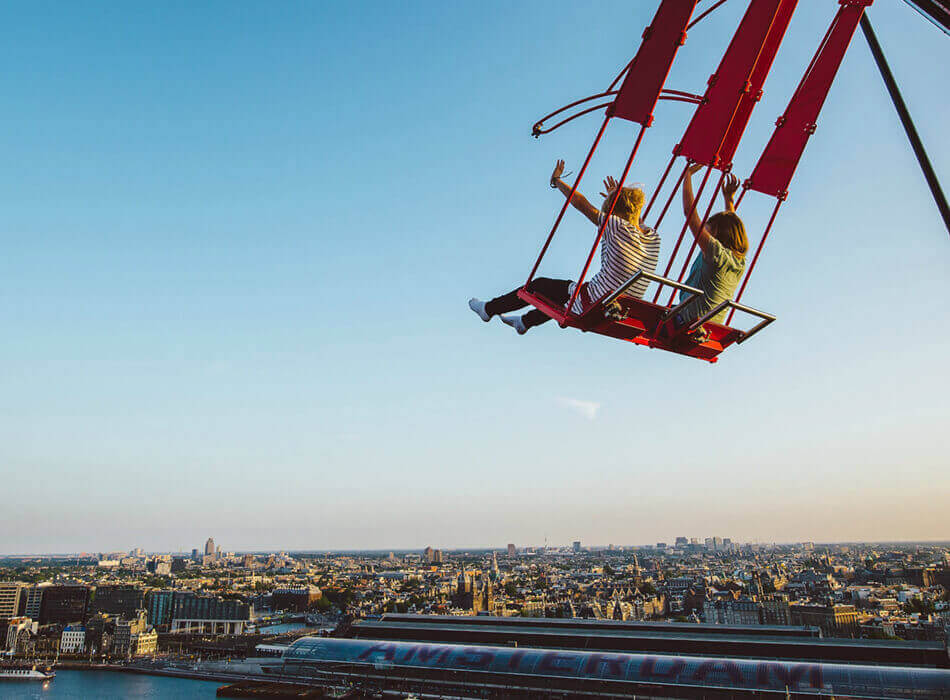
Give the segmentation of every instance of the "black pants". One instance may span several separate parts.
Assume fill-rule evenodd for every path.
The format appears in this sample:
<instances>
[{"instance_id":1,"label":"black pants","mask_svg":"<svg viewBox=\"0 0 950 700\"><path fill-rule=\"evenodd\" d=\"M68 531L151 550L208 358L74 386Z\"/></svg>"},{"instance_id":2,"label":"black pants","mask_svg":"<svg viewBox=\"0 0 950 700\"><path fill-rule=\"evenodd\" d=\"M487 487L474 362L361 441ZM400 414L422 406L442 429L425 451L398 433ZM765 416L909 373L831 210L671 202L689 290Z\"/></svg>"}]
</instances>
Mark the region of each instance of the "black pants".
<instances>
[{"instance_id":1,"label":"black pants","mask_svg":"<svg viewBox=\"0 0 950 700\"><path fill-rule=\"evenodd\" d=\"M566 305L570 298L569 287L573 283L569 280L563 280L539 277L528 284L528 290L541 295L556 304ZM495 298L486 303L486 311L492 315L508 313L530 305L517 297L517 289L509 293ZM548 316L535 308L523 315L524 324L528 328L540 325L552 319Z\"/></svg>"}]
</instances>

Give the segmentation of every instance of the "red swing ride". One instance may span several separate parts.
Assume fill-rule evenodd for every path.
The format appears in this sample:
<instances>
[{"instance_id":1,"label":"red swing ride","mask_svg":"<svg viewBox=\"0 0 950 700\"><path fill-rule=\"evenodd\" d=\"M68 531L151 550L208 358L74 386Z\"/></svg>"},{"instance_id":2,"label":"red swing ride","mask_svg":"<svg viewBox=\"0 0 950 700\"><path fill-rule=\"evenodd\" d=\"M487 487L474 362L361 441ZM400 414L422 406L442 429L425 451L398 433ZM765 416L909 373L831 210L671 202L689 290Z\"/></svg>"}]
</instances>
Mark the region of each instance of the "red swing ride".
<instances>
[{"instance_id":1,"label":"red swing ride","mask_svg":"<svg viewBox=\"0 0 950 700\"><path fill-rule=\"evenodd\" d=\"M695 111L640 218L647 219L679 159L685 161L652 227L658 231L690 166L704 165L704 173L689 216L693 215L715 170L719 174L701 222L705 225L724 179L732 169L733 159L799 0L752 0L703 95L664 88L679 47L685 43L688 30L727 1L718 0L693 19L699 0L662 0L635 56L604 92L578 100L541 118L532 129L536 138L586 114L605 109L605 118L532 269L518 296L565 327L571 327L715 363L726 348L747 341L777 319L773 315L740 303L782 204L786 201L789 186L846 51L860 23L945 222L950 231L950 210L865 14L873 0L838 0L839 8L749 177L743 183L736 209L750 190L776 200L734 299L723 302L689 325L676 329L670 320L700 291L682 283L697 245L695 240L686 251L676 277L672 277L688 224L684 221L662 275L639 271L610 293L576 313L571 311L600 243L613 203L598 230L567 305L562 306L528 290L611 119L623 119L641 125L617 186L624 186L659 99L696 104ZM950 6L945 1L921 0L910 4L950 32ZM657 285L652 300L627 297L624 292L644 277ZM746 330L730 325L736 312L755 318L755 324ZM728 308L725 325L709 321ZM702 326L705 339L698 343L690 334ZM681 292L683 301L674 305L676 292ZM561 121L545 125L557 116ZM669 298L661 299L668 287Z\"/></svg>"}]
</instances>

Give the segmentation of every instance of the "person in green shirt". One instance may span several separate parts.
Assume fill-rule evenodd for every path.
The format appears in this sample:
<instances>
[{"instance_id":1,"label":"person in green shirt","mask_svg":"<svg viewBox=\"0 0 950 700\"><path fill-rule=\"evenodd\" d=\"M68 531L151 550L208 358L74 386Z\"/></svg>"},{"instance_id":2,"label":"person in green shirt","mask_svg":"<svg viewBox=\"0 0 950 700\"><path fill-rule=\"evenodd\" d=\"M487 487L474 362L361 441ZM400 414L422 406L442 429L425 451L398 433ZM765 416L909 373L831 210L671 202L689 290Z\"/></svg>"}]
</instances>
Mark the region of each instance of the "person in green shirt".
<instances>
[{"instance_id":1,"label":"person in green shirt","mask_svg":"<svg viewBox=\"0 0 950 700\"><path fill-rule=\"evenodd\" d=\"M735 212L734 196L739 186L738 178L731 174L726 175L722 188L726 209L710 217L703 226L696 210L691 177L704 166L698 163L689 167L682 188L684 214L689 217L688 226L701 251L693 265L685 284L703 291L697 296L676 315L674 322L677 329L690 324L723 301L732 299L745 268L745 254L748 249L748 242L743 222ZM705 339L705 333L699 328L692 338L700 343ZM722 323L725 315L725 309L709 320L716 323ZM680 300L684 300L689 294L681 291Z\"/></svg>"}]
</instances>

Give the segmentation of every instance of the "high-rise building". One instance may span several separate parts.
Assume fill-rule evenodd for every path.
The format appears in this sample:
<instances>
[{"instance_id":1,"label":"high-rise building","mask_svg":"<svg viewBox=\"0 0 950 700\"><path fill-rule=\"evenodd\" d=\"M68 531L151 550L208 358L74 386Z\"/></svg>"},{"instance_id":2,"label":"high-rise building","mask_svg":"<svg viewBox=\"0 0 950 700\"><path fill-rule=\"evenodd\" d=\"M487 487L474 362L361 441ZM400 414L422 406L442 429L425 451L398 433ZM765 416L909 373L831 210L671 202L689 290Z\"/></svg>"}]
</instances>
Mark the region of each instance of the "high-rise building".
<instances>
[{"instance_id":1,"label":"high-rise building","mask_svg":"<svg viewBox=\"0 0 950 700\"><path fill-rule=\"evenodd\" d=\"M26 600L25 605L24 615L34 620L38 621L40 617L42 600L44 591L49 588L52 584L48 582L37 584L28 587L25 591Z\"/></svg>"},{"instance_id":2,"label":"high-rise building","mask_svg":"<svg viewBox=\"0 0 950 700\"><path fill-rule=\"evenodd\" d=\"M146 597L146 606L149 624L163 627L171 624L174 607L174 601L177 596L184 596L190 594L184 591L162 590L151 590Z\"/></svg>"},{"instance_id":3,"label":"high-rise building","mask_svg":"<svg viewBox=\"0 0 950 700\"><path fill-rule=\"evenodd\" d=\"M574 553L580 553L581 551L581 541L574 541L572 544L572 549Z\"/></svg>"},{"instance_id":4,"label":"high-rise building","mask_svg":"<svg viewBox=\"0 0 950 700\"><path fill-rule=\"evenodd\" d=\"M213 537L209 537L206 542L204 552L206 556L214 556L215 552L215 545Z\"/></svg>"},{"instance_id":5,"label":"high-rise building","mask_svg":"<svg viewBox=\"0 0 950 700\"><path fill-rule=\"evenodd\" d=\"M517 548L515 544L509 543L507 546L507 553L509 557L515 557L517 554Z\"/></svg>"},{"instance_id":6,"label":"high-rise building","mask_svg":"<svg viewBox=\"0 0 950 700\"><path fill-rule=\"evenodd\" d=\"M679 547L685 547L689 542L688 538L684 536L679 536L681 537L676 537L675 544L674 546Z\"/></svg>"},{"instance_id":7,"label":"high-rise building","mask_svg":"<svg viewBox=\"0 0 950 700\"><path fill-rule=\"evenodd\" d=\"M0 582L0 619L4 620L8 620L18 616L20 611L21 599L23 592L23 584L16 582Z\"/></svg>"},{"instance_id":8,"label":"high-rise building","mask_svg":"<svg viewBox=\"0 0 950 700\"><path fill-rule=\"evenodd\" d=\"M434 554L435 550L430 546L428 546L424 549L423 554L426 562L431 563L434 561Z\"/></svg>"},{"instance_id":9,"label":"high-rise building","mask_svg":"<svg viewBox=\"0 0 950 700\"><path fill-rule=\"evenodd\" d=\"M52 585L45 589L43 593L39 619L41 625L80 623L84 621L86 614L89 597L89 588L81 585Z\"/></svg>"},{"instance_id":10,"label":"high-rise building","mask_svg":"<svg viewBox=\"0 0 950 700\"><path fill-rule=\"evenodd\" d=\"M199 596L191 592L176 592L172 599L171 624L170 631L215 634L242 634L250 618L251 607L246 603L234 600L227 600L212 596Z\"/></svg>"},{"instance_id":11,"label":"high-rise building","mask_svg":"<svg viewBox=\"0 0 950 700\"><path fill-rule=\"evenodd\" d=\"M138 587L129 585L110 585L97 587L94 592L90 608L91 614L104 613L111 616L119 616L129 619L135 617L136 611L145 608L144 595L144 590Z\"/></svg>"},{"instance_id":12,"label":"high-rise building","mask_svg":"<svg viewBox=\"0 0 950 700\"><path fill-rule=\"evenodd\" d=\"M191 557L193 561L197 561L199 558L198 549L193 547Z\"/></svg>"}]
</instances>

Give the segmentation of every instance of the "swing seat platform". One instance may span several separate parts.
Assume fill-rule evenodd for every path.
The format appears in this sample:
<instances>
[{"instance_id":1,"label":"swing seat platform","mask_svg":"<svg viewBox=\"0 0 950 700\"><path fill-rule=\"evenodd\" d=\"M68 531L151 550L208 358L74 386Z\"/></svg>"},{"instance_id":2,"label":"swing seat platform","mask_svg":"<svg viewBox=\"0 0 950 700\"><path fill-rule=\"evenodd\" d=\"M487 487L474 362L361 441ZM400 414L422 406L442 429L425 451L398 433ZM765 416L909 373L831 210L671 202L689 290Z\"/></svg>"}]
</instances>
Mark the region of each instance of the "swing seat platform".
<instances>
[{"instance_id":1,"label":"swing seat platform","mask_svg":"<svg viewBox=\"0 0 950 700\"><path fill-rule=\"evenodd\" d=\"M702 291L651 273L639 271L608 297L595 303L581 314L568 313L563 305L557 304L543 296L523 288L518 291L519 298L559 323L561 327L569 327L610 337L715 363L722 352L731 345L744 342L774 321L775 316L732 301L726 301L716 306L692 324L676 329L672 322L673 316ZM689 293L688 298L674 306L665 306L625 295L626 290L644 276L662 286L670 286ZM763 320L748 331L709 321L726 308L742 311ZM620 318L607 317L603 310L614 302L621 307ZM690 333L701 327L705 330L706 339L699 343L690 337Z\"/></svg>"}]
</instances>

